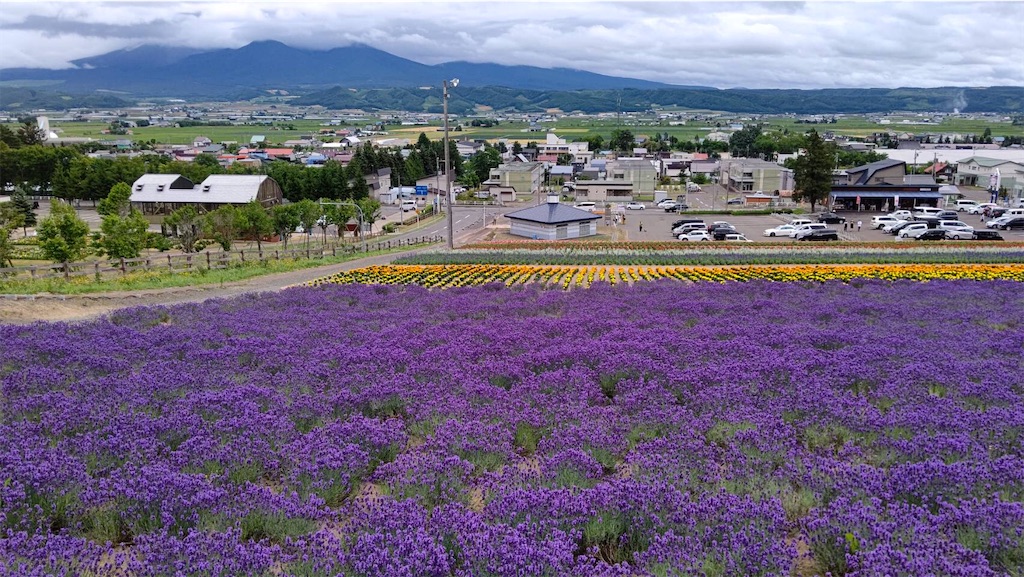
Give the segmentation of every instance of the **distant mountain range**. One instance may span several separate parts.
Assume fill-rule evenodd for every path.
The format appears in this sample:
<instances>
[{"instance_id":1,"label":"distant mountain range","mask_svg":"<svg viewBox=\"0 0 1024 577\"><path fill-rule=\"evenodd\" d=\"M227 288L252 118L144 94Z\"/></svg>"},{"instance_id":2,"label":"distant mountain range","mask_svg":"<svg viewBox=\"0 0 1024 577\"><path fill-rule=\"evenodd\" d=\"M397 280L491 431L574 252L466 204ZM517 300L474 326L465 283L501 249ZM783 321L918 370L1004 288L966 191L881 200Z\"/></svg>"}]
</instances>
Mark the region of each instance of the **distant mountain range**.
<instances>
[{"instance_id":1,"label":"distant mountain range","mask_svg":"<svg viewBox=\"0 0 1024 577\"><path fill-rule=\"evenodd\" d=\"M0 107L15 112L37 108L122 107L145 99L172 98L192 100L248 100L273 94L297 95L296 104L375 110L441 111L441 80L459 77L460 83L449 102L453 112L463 114L484 108L536 112L552 109L593 113L673 107L767 114L777 113L824 114L906 111L960 111L1024 114L1024 87L783 90L719 89L701 86L677 86L636 79L607 76L580 70L459 62L425 65L361 44L327 50L298 49L275 41L260 41L239 48L208 51L149 45L76 60L72 69L56 70L16 68L0 70Z\"/></svg>"}]
</instances>

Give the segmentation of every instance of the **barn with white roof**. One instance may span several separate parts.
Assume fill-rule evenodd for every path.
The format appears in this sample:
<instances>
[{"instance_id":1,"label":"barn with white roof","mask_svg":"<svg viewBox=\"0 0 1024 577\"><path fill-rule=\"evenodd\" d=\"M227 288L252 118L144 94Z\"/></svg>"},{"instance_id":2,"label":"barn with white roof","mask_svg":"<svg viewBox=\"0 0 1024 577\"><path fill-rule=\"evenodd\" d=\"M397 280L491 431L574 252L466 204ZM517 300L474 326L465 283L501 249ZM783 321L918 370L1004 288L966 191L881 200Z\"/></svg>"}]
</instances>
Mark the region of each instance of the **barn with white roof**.
<instances>
[{"instance_id":1,"label":"barn with white roof","mask_svg":"<svg viewBox=\"0 0 1024 577\"><path fill-rule=\"evenodd\" d=\"M186 177L176 174L144 174L132 184L131 205L146 215L166 215L186 205L194 205L202 212L210 212L225 204L242 205L256 199L266 208L283 202L283 194L280 185L271 177L264 175L210 175L202 183L195 185Z\"/></svg>"}]
</instances>

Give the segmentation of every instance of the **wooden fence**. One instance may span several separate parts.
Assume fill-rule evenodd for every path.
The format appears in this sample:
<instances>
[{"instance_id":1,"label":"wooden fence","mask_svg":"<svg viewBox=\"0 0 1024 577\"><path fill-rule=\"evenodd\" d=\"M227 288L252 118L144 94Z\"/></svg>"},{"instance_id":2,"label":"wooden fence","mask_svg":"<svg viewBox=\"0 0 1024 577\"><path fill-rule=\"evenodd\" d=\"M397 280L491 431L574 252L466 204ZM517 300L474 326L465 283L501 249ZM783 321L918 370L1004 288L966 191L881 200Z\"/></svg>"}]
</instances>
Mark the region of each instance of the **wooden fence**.
<instances>
[{"instance_id":1,"label":"wooden fence","mask_svg":"<svg viewBox=\"0 0 1024 577\"><path fill-rule=\"evenodd\" d=\"M362 244L337 243L331 245L289 249L224 251L220 252L203 252L187 254L161 254L129 259L19 266L0 269L0 280L65 278L88 276L99 279L136 272L155 271L176 273L200 270L217 270L252 262L262 262L305 259L318 259L362 252ZM402 239L381 240L367 243L366 248L367 252L440 242L444 238L436 235Z\"/></svg>"}]
</instances>

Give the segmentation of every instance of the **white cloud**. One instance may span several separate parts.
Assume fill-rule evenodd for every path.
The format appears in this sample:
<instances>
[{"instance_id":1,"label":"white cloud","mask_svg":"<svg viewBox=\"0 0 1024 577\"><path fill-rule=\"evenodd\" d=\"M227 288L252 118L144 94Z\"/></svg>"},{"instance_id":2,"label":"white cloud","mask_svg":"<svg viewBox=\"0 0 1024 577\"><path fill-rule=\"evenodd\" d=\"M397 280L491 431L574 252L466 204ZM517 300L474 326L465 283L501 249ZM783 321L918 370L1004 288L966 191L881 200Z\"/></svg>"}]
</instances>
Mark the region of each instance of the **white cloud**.
<instances>
[{"instance_id":1,"label":"white cloud","mask_svg":"<svg viewBox=\"0 0 1024 577\"><path fill-rule=\"evenodd\" d=\"M460 3L334 0L298 3L251 0L232 2L4 2L0 18L0 67L65 67L69 61L139 44L161 44L205 48L236 48L256 40L277 40L298 47L324 49L360 42L427 65L456 60L571 68L678 84L698 84L725 87L773 88L1024 85L1024 2L763 2L759 3L566 1L513 3L493 0Z\"/></svg>"}]
</instances>

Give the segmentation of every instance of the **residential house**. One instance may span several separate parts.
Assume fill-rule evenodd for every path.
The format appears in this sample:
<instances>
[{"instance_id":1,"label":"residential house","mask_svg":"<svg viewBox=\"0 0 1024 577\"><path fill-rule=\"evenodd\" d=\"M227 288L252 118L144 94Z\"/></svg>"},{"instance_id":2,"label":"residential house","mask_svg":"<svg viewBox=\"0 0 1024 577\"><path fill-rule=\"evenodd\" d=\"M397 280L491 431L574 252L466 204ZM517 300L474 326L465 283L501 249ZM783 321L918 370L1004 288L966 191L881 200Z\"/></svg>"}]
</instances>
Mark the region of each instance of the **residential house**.
<instances>
[{"instance_id":1,"label":"residential house","mask_svg":"<svg viewBox=\"0 0 1024 577\"><path fill-rule=\"evenodd\" d=\"M537 144L538 155L553 154L557 158L558 155L565 154L572 156L572 162L577 163L588 164L593 158L593 152L589 151L589 142L568 142L564 139L558 137L556 134L549 132L546 136L546 142Z\"/></svg>"},{"instance_id":2,"label":"residential house","mask_svg":"<svg viewBox=\"0 0 1024 577\"><path fill-rule=\"evenodd\" d=\"M737 158L722 160L721 171L722 183L730 193L762 191L769 193L784 190L792 190L794 186L794 178L793 171L773 162L748 158Z\"/></svg>"},{"instance_id":3,"label":"residential house","mask_svg":"<svg viewBox=\"0 0 1024 577\"><path fill-rule=\"evenodd\" d=\"M936 181L952 182L956 173L954 164L945 162L939 162L927 167L923 170L924 174L932 175Z\"/></svg>"},{"instance_id":4,"label":"residential house","mask_svg":"<svg viewBox=\"0 0 1024 577\"><path fill-rule=\"evenodd\" d=\"M1024 162L1020 162L984 157L972 156L961 160L956 163L956 184L961 185L989 188L997 172L999 176L1000 188L1004 188L1009 191L1014 189L1018 184L1018 171L1024 171Z\"/></svg>"},{"instance_id":5,"label":"residential house","mask_svg":"<svg viewBox=\"0 0 1024 577\"><path fill-rule=\"evenodd\" d=\"M610 202L619 203L633 201L636 193L633 182L622 180L615 180L600 179L596 180L577 180L575 188L576 201Z\"/></svg>"},{"instance_id":6,"label":"residential house","mask_svg":"<svg viewBox=\"0 0 1024 577\"><path fill-rule=\"evenodd\" d=\"M544 173L543 164L536 162L512 162L499 165L497 168L491 169L488 180L481 184L483 188L492 187L510 187L514 190L516 195L526 194L531 195L539 191L543 181ZM497 191L492 191L492 197L498 197Z\"/></svg>"},{"instance_id":7,"label":"residential house","mask_svg":"<svg viewBox=\"0 0 1024 577\"><path fill-rule=\"evenodd\" d=\"M614 182L631 182L634 194L653 194L657 186L659 171L654 161L641 158L621 158L609 162L606 172L606 180Z\"/></svg>"}]
</instances>

